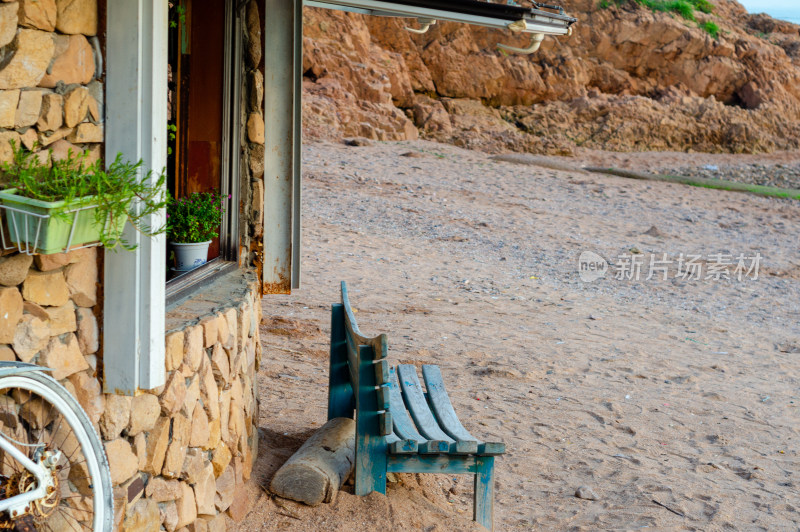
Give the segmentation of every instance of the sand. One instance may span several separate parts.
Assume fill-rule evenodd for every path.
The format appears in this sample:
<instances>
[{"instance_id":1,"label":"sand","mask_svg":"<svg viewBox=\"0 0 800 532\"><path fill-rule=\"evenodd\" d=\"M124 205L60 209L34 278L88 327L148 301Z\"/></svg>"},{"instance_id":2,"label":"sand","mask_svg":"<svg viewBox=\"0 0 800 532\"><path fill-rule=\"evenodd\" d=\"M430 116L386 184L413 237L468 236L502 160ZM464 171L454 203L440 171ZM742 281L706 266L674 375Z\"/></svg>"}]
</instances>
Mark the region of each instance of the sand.
<instances>
[{"instance_id":1,"label":"sand","mask_svg":"<svg viewBox=\"0 0 800 532\"><path fill-rule=\"evenodd\" d=\"M317 142L304 151L303 287L289 296L269 296L263 300L260 449L251 492L253 511L235 530L480 530L471 524L472 480L448 475L398 475L385 496L354 497L349 486L334 504L314 508L275 499L262 490L276 470L326 418L327 356L330 304L338 300L338 281L347 280L361 329L367 333L388 332L392 362L440 364L455 407L468 430L485 439L506 441L508 453L497 461L496 530L688 529L796 530L800 525L800 298L800 202L494 161L486 154L420 141L359 147ZM578 275L578 256L588 250L613 261L620 255L669 260L668 278L615 279L613 267L601 280L583 282ZM642 170L696 164L751 164L751 157L674 154L604 154L592 151L562 164L610 164ZM704 276L714 253L761 257L758 279L681 279L675 263L681 255L699 254ZM595 502L574 497L579 486L589 486L600 497ZM774 155L776 163L796 163L800 153Z\"/></svg>"}]
</instances>

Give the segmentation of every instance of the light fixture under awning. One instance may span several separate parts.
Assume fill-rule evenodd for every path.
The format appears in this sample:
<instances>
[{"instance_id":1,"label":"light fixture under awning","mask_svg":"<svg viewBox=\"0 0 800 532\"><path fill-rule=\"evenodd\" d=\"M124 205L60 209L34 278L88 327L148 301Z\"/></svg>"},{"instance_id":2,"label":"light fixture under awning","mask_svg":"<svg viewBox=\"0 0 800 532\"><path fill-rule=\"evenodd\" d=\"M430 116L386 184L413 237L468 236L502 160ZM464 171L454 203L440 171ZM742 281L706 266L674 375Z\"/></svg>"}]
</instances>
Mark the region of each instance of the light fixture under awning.
<instances>
[{"instance_id":1,"label":"light fixture under awning","mask_svg":"<svg viewBox=\"0 0 800 532\"><path fill-rule=\"evenodd\" d=\"M577 20L562 13L557 13L541 9L468 0L304 0L303 6L342 10L371 15L446 21L465 23L499 29L510 29L517 32L551 35L565 35L570 33L570 27ZM556 7L539 5L548 9L561 9Z\"/></svg>"}]
</instances>

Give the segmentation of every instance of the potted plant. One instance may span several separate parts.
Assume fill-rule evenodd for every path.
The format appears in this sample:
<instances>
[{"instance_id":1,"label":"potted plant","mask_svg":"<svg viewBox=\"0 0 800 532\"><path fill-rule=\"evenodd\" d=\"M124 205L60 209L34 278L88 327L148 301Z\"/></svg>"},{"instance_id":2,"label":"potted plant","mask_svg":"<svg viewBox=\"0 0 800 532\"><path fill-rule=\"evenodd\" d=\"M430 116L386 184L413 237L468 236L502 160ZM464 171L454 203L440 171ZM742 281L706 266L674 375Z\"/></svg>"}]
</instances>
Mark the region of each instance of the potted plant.
<instances>
[{"instance_id":1,"label":"potted plant","mask_svg":"<svg viewBox=\"0 0 800 532\"><path fill-rule=\"evenodd\" d=\"M61 253L80 247L99 245L112 249L119 247L130 249L135 248L121 237L126 221L145 235L152 236L161 232L165 228L151 228L144 223L150 215L165 207L165 175L161 175L151 184L152 172L148 173L142 181L138 178L143 161L132 163L123 160L120 153L106 170L100 160L90 163L88 150L75 156L70 150L64 160L53 160L52 151L35 153L19 148L12 141L13 161L0 165L0 179L6 187L0 193L0 210L4 210L8 236L21 252L44 254Z\"/></svg>"},{"instance_id":2,"label":"potted plant","mask_svg":"<svg viewBox=\"0 0 800 532\"><path fill-rule=\"evenodd\" d=\"M187 196L179 199L170 199L167 208L167 226L168 238L175 254L176 271L188 271L207 263L208 248L213 238L219 236L219 229L225 210L225 202L230 196L225 197L215 192L195 192Z\"/></svg>"}]
</instances>

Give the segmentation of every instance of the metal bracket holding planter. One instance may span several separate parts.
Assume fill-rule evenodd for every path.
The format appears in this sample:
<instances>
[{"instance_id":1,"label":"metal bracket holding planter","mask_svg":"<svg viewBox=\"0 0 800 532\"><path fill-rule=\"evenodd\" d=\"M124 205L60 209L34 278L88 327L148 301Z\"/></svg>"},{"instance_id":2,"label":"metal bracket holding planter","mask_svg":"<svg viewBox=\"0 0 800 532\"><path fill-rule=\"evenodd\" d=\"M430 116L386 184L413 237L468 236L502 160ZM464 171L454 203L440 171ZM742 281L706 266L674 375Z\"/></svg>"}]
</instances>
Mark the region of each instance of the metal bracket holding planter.
<instances>
[{"instance_id":1,"label":"metal bracket holding planter","mask_svg":"<svg viewBox=\"0 0 800 532\"><path fill-rule=\"evenodd\" d=\"M0 204L0 211L5 224L0 223L0 244L4 251L15 249L21 253L31 255L38 254L42 251L40 240L44 235L43 229L53 214L38 214L10 206ZM95 209L97 205L88 205L65 211L56 215L60 217L72 215L69 234L65 247L59 251L64 253L78 249L99 246L101 242L82 243L73 247L72 243L81 212ZM105 229L109 228L107 221ZM51 249L48 253L55 253Z\"/></svg>"}]
</instances>

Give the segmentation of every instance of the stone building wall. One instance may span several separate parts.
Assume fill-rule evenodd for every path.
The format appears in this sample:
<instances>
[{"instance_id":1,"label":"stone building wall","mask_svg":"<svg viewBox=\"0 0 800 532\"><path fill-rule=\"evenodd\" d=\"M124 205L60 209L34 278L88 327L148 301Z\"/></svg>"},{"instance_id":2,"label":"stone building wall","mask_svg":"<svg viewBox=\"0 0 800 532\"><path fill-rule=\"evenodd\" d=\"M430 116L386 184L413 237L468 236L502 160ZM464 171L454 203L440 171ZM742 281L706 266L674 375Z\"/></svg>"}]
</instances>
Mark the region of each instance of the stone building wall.
<instances>
[{"instance_id":1,"label":"stone building wall","mask_svg":"<svg viewBox=\"0 0 800 532\"><path fill-rule=\"evenodd\" d=\"M224 295L209 307L205 289L200 307L191 300L170 311L165 339L167 380L164 386L129 397L102 393L102 290L102 250L90 248L63 254L33 257L13 252L0 253L0 360L21 360L53 368L53 375L80 401L105 444L115 489L115 529L130 531L225 531L227 516L239 520L248 509L243 484L249 477L258 447L256 384L261 348L258 335L261 311L258 277L244 270L230 276ZM98 36L98 0L0 0L0 163L11 156L8 139L58 159L87 148L94 160L102 155L104 104L101 46ZM264 137L261 15L254 0L246 7L241 128L242 141L241 214L242 267L257 265L262 227Z\"/></svg>"},{"instance_id":2,"label":"stone building wall","mask_svg":"<svg viewBox=\"0 0 800 532\"><path fill-rule=\"evenodd\" d=\"M71 148L74 153L87 148L95 159L100 156L103 139L103 85L100 79L102 74L96 67L101 64L99 41L97 37L98 19L97 0L1 0L0 5L0 162L8 160L11 153L9 139L29 149L52 150L54 157L63 158Z\"/></svg>"},{"instance_id":3,"label":"stone building wall","mask_svg":"<svg viewBox=\"0 0 800 532\"><path fill-rule=\"evenodd\" d=\"M226 530L226 516L240 521L250 508L244 484L249 479L258 448L257 372L261 355L258 328L261 318L261 308L256 279L251 273L241 272L208 287L201 300L190 300L167 313L166 368L168 373L165 385L132 398L108 394L100 426L111 466L119 526L123 531L178 530L187 526L189 531Z\"/></svg>"},{"instance_id":4,"label":"stone building wall","mask_svg":"<svg viewBox=\"0 0 800 532\"><path fill-rule=\"evenodd\" d=\"M116 529L131 531L180 530L225 530L225 514L238 521L249 510L244 485L249 478L258 447L257 371L261 355L258 328L262 315L256 277L243 271L223 281L214 300L212 284L201 303L191 300L170 311L166 336L166 384L133 397L102 393L99 367L102 363L98 322L98 248L89 248L64 254L33 256L15 253L0 258L0 359L35 363L53 369L51 374L79 400L105 444L115 491Z\"/></svg>"},{"instance_id":5,"label":"stone building wall","mask_svg":"<svg viewBox=\"0 0 800 532\"><path fill-rule=\"evenodd\" d=\"M260 11L262 2L252 0L246 5L244 31L244 51L242 103L242 137L241 192L240 225L243 229L241 241L243 261L260 269L262 256L263 216L265 140L265 123L263 113L264 81L262 54L264 49L263 30L263 15Z\"/></svg>"}]
</instances>

